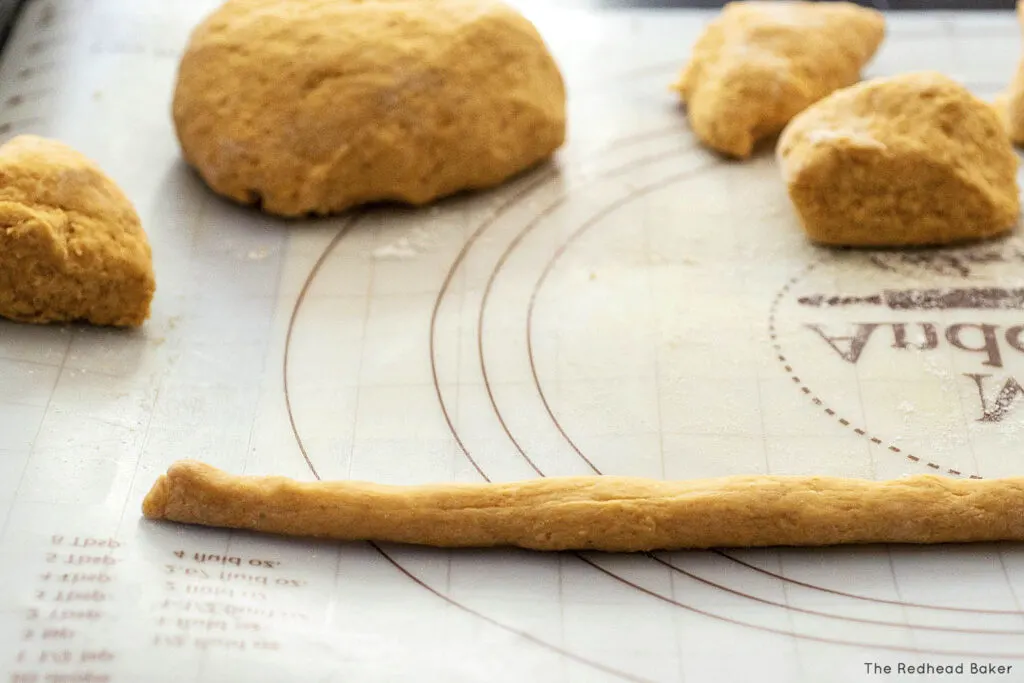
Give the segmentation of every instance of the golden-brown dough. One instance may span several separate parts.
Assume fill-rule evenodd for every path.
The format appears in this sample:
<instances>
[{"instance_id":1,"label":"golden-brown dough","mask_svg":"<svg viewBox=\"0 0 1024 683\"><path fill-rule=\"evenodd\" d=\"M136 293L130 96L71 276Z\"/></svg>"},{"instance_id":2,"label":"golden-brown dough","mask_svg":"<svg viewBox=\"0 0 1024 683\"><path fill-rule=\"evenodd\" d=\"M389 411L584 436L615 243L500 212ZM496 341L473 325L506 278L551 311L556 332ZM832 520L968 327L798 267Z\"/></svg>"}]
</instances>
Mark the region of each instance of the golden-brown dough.
<instances>
[{"instance_id":1,"label":"golden-brown dough","mask_svg":"<svg viewBox=\"0 0 1024 683\"><path fill-rule=\"evenodd\" d=\"M1009 116L1010 91L1004 91L994 97L991 104L997 116L1010 136L1014 143L1024 142L1024 139L1018 141L1014 136Z\"/></svg>"},{"instance_id":2,"label":"golden-brown dough","mask_svg":"<svg viewBox=\"0 0 1024 683\"><path fill-rule=\"evenodd\" d=\"M287 216L335 213L357 204L387 200L419 205L458 191L491 187L549 157L565 139L565 90L559 70L534 26L514 9L496 0L229 0L195 30L180 65L172 111L184 155L213 190L239 202L257 204L267 212Z\"/></svg>"},{"instance_id":3,"label":"golden-brown dough","mask_svg":"<svg viewBox=\"0 0 1024 683\"><path fill-rule=\"evenodd\" d=\"M33 136L19 136L0 147L0 316L23 322L39 323L83 321L99 325L139 326L147 319L155 287L150 246L133 206L116 185L94 163L62 143Z\"/></svg>"},{"instance_id":4,"label":"golden-brown dough","mask_svg":"<svg viewBox=\"0 0 1024 683\"><path fill-rule=\"evenodd\" d=\"M1013 79L1007 91L998 96L993 104L997 109L1012 140L1017 144L1024 144L1024 57L1019 62ZM1018 1L1017 8L1017 15L1020 26L1024 31L1024 3Z\"/></svg>"},{"instance_id":5,"label":"golden-brown dough","mask_svg":"<svg viewBox=\"0 0 1024 683\"><path fill-rule=\"evenodd\" d=\"M804 228L812 240L828 245L869 246L935 245L974 240L1006 233L1016 225L1020 208L1016 174L1019 162L993 108L944 75L925 72L868 81L837 92L798 115L782 133L778 146L779 163Z\"/></svg>"},{"instance_id":6,"label":"golden-brown dough","mask_svg":"<svg viewBox=\"0 0 1024 683\"><path fill-rule=\"evenodd\" d=\"M845 2L770 1L766 2L730 2L718 18L710 23L698 40L675 88L687 105L690 124L697 136L708 146L732 157L748 157L758 140L777 134L797 113L837 89L859 81L861 68L871 59L884 37L885 25L882 13Z\"/></svg>"},{"instance_id":7,"label":"golden-brown dough","mask_svg":"<svg viewBox=\"0 0 1024 683\"><path fill-rule=\"evenodd\" d=\"M393 486L356 482L298 482L281 477L234 476L196 461L180 461L157 480L142 505L145 517L184 523L350 541L369 540L449 547L515 546L540 550L592 549L617 552L686 548L778 546L812 546L876 542L915 543L1024 540L1024 478L993 480L961 480L925 475L884 482L824 477L744 476L677 482L606 476L551 478L509 483Z\"/></svg>"}]
</instances>

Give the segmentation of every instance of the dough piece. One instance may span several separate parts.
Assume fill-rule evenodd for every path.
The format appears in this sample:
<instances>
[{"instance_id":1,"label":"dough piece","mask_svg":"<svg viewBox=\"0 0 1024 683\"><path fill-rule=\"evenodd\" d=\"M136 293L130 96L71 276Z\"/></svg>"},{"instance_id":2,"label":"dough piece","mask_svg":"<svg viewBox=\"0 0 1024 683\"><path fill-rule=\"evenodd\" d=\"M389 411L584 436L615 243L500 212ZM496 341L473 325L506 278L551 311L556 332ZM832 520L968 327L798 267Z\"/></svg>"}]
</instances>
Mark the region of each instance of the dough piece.
<instances>
[{"instance_id":1,"label":"dough piece","mask_svg":"<svg viewBox=\"0 0 1024 683\"><path fill-rule=\"evenodd\" d=\"M1010 101L1011 95L1010 91L1004 91L994 97L991 104L1003 126L1015 144L1019 144L1024 141L1024 137L1019 141L1013 134L1013 127L1010 120Z\"/></svg>"},{"instance_id":2,"label":"dough piece","mask_svg":"<svg viewBox=\"0 0 1024 683\"><path fill-rule=\"evenodd\" d=\"M674 482L610 476L551 478L511 483L390 486L357 482L301 483L281 477L234 476L198 462L181 460L158 479L142 504L145 517L199 525L350 541L369 540L449 547L516 546L540 550L593 549L616 552L712 547L807 546L879 542L912 543L1024 540L1024 478L993 480L960 480L924 475L884 482L823 477L745 476Z\"/></svg>"},{"instance_id":3,"label":"dough piece","mask_svg":"<svg viewBox=\"0 0 1024 683\"><path fill-rule=\"evenodd\" d=\"M242 203L258 204L266 212L286 216L335 213L358 204L390 200L419 206L455 192L492 187L549 157L565 140L565 92L560 71L533 25L515 10L496 0L229 0L195 30L180 65L172 113L185 157L214 191Z\"/></svg>"},{"instance_id":4,"label":"dough piece","mask_svg":"<svg viewBox=\"0 0 1024 683\"><path fill-rule=\"evenodd\" d=\"M939 245L974 240L1006 233L1016 225L1020 208L1016 176L1018 159L993 108L944 75L924 72L865 82L833 94L797 116L781 135L778 146L779 164L806 232L813 241L830 245L866 246Z\"/></svg>"},{"instance_id":5,"label":"dough piece","mask_svg":"<svg viewBox=\"0 0 1024 683\"><path fill-rule=\"evenodd\" d=\"M993 104L998 109L1010 136L1015 144L1024 144L1024 57L1019 63L1013 80L1008 90L1000 95ZM1019 23L1024 30L1024 3L1018 2L1017 7L1017 15Z\"/></svg>"},{"instance_id":6,"label":"dough piece","mask_svg":"<svg viewBox=\"0 0 1024 683\"><path fill-rule=\"evenodd\" d=\"M118 187L93 162L62 143L33 136L19 136L0 147L0 316L22 322L39 323L82 321L100 325L139 327L148 317L155 286L150 246L134 208Z\"/></svg>"},{"instance_id":7,"label":"dough piece","mask_svg":"<svg viewBox=\"0 0 1024 683\"><path fill-rule=\"evenodd\" d=\"M996 97L994 104L1003 122L1007 132L1013 142L1018 145L1024 145L1024 60L1018 68L1013 82L1008 90Z\"/></svg>"},{"instance_id":8,"label":"dough piece","mask_svg":"<svg viewBox=\"0 0 1024 683\"><path fill-rule=\"evenodd\" d=\"M883 14L845 2L733 2L726 5L719 18L709 24L693 48L691 57L675 87L686 104L691 127L704 144L725 154L742 158L750 155L757 140L778 134L793 116L835 90L858 82L862 67L872 58L886 34Z\"/></svg>"}]
</instances>

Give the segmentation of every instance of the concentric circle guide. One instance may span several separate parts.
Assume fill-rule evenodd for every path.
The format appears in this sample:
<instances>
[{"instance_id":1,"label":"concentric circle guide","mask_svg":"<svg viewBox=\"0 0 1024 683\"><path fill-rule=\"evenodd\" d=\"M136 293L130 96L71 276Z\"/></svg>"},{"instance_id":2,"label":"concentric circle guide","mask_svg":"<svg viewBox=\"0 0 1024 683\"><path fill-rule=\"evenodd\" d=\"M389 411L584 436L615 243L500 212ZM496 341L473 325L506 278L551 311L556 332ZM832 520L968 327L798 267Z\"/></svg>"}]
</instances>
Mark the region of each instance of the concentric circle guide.
<instances>
[{"instance_id":1,"label":"concentric circle guide","mask_svg":"<svg viewBox=\"0 0 1024 683\"><path fill-rule=\"evenodd\" d=\"M612 214L644 195L693 179L717 166L717 162L705 159L691 167L643 185L596 210L558 246L531 289L525 334L534 388L555 428L585 466L597 475L605 473L584 453L559 420L537 371L533 353L535 304L552 270L577 239ZM484 481L491 479L468 448L453 419L439 382L436 362L438 314L454 277L479 239L513 208L518 206L556 176L550 170L539 170L478 225L453 261L435 301L430 323L429 342L433 381L438 401L451 436L469 463ZM706 617L765 632L822 643L923 654L1018 659L1024 655L953 651L941 648L909 647L887 643L872 643L826 637L750 623L695 607L636 583L602 565L590 554L572 553L568 556L645 596ZM509 257L525 238L571 198L565 193L536 213L511 241L491 271L477 315L477 355L491 407L504 432L526 464L540 477L545 473L518 440L505 419L489 382L484 336L491 291ZM659 553L648 553L637 558L657 563L674 573L707 586L762 604L808 615L856 623L926 632L933 631L981 635L1024 636L1024 630L974 629L903 623L831 614L771 600L744 592L691 572ZM561 648L460 603L422 580L387 550L372 542L373 549L413 582L449 604L495 626L584 665L626 680L637 681L647 680ZM283 375L288 416L296 442L310 472L319 480L320 475L302 439L288 394L290 343L298 314L309 290L326 261L346 235L357 226L365 214L355 213L345 222L320 255L302 286L290 319L283 362ZM989 610L888 600L852 593L793 579L752 564L721 550L709 551L731 563L786 584L849 599L904 608L1008 616L1024 614L1019 610ZM680 129L673 127L647 131L612 141L607 148L623 149L638 143L665 139L670 148L605 170L584 182L586 186L664 161L692 155L695 148L672 144L680 135Z\"/></svg>"}]
</instances>

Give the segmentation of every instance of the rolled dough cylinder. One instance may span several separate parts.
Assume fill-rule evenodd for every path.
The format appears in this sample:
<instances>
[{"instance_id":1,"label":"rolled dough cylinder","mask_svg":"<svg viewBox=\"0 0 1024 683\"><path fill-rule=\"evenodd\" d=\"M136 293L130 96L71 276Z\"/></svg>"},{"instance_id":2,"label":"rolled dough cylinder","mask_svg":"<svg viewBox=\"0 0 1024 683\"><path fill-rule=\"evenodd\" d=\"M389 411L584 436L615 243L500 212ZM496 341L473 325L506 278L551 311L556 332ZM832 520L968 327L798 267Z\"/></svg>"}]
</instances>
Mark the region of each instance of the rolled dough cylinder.
<instances>
[{"instance_id":1,"label":"rolled dough cylinder","mask_svg":"<svg viewBox=\"0 0 1024 683\"><path fill-rule=\"evenodd\" d=\"M929 543L1009 540L1024 540L1024 478L993 480L959 480L927 475L883 482L823 477L745 476L677 482L606 476L551 478L509 483L393 486L356 482L299 482L280 477L234 476L193 460L173 464L156 482L142 504L145 517L183 523L349 541L368 540L450 547L514 546L540 550L596 550L626 552L690 548L777 546L813 546L860 543Z\"/></svg>"}]
</instances>

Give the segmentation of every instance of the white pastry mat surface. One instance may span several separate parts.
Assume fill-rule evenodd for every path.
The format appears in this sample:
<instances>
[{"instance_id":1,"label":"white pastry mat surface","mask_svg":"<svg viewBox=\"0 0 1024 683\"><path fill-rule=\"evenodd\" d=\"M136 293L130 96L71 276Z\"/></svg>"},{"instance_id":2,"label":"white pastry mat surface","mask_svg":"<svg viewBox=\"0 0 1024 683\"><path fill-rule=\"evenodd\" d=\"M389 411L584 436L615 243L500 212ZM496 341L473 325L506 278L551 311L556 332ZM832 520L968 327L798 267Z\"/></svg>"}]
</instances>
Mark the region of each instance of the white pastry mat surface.
<instances>
[{"instance_id":1,"label":"white pastry mat surface","mask_svg":"<svg viewBox=\"0 0 1024 683\"><path fill-rule=\"evenodd\" d=\"M570 84L571 140L554 163L488 193L456 198L423 210L377 208L327 220L284 222L220 201L180 161L168 113L175 66L190 29L215 2L41 0L30 4L0 65L0 134L31 132L61 138L97 160L134 200L153 243L158 289L151 321L139 332L0 324L0 680L12 683L214 681L738 681L793 682L895 680L898 665L943 664L995 663L1013 667L1002 680L1024 680L1024 551L1017 545L657 553L649 556L440 550L308 542L141 521L140 501L158 474L178 458L197 458L234 472L411 483L602 473L680 479L743 473L823 474L881 479L923 473L989 477L1024 473L1024 333L1024 242L1018 239L940 252L835 253L810 247L801 235L770 150L747 163L726 163L697 147L669 90L708 12L603 10L523 4L552 45ZM1021 49L1017 25L1010 13L892 15L889 36L868 75L937 68L989 98L1010 80ZM867 673L868 662L892 667L893 677Z\"/></svg>"}]
</instances>

